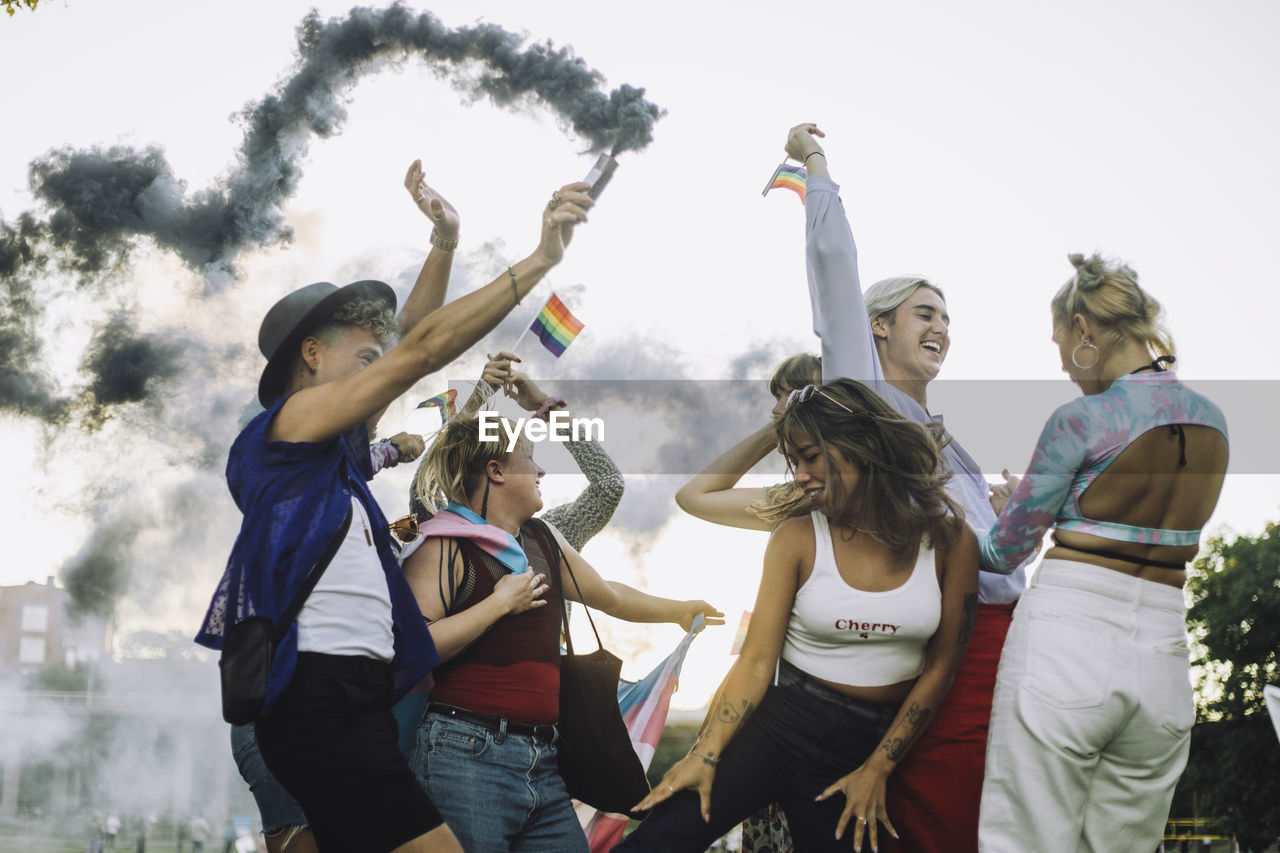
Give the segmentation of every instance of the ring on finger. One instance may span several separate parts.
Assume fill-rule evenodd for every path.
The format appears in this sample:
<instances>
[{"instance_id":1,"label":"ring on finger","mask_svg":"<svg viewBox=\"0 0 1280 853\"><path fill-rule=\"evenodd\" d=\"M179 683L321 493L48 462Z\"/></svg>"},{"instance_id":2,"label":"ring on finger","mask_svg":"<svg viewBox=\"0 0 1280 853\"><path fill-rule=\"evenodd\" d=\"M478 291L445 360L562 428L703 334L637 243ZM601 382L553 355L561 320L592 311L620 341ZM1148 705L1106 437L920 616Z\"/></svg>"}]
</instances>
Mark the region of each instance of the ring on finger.
<instances>
[{"instance_id":1,"label":"ring on finger","mask_svg":"<svg viewBox=\"0 0 1280 853\"><path fill-rule=\"evenodd\" d=\"M866 822L866 818L861 816L858 816L856 821L864 823Z\"/></svg>"},{"instance_id":2,"label":"ring on finger","mask_svg":"<svg viewBox=\"0 0 1280 853\"><path fill-rule=\"evenodd\" d=\"M664 785L667 789L673 793L675 792L675 789L669 784Z\"/></svg>"},{"instance_id":3,"label":"ring on finger","mask_svg":"<svg viewBox=\"0 0 1280 853\"><path fill-rule=\"evenodd\" d=\"M562 203L563 199L559 191L553 191L551 198L548 204L548 210L554 210Z\"/></svg>"}]
</instances>

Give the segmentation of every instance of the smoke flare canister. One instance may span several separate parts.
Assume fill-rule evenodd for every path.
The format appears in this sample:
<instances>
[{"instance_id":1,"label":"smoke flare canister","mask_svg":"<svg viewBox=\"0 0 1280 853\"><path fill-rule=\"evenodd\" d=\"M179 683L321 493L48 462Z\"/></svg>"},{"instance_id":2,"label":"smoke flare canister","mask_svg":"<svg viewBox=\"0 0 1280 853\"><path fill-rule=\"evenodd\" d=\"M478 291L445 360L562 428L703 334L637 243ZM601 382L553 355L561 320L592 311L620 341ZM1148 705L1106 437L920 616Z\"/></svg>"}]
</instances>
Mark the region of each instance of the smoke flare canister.
<instances>
[{"instance_id":1,"label":"smoke flare canister","mask_svg":"<svg viewBox=\"0 0 1280 853\"><path fill-rule=\"evenodd\" d=\"M598 198L601 192L612 176L618 165L618 161L606 153L602 153L583 181L590 185L586 194L594 200Z\"/></svg>"}]
</instances>

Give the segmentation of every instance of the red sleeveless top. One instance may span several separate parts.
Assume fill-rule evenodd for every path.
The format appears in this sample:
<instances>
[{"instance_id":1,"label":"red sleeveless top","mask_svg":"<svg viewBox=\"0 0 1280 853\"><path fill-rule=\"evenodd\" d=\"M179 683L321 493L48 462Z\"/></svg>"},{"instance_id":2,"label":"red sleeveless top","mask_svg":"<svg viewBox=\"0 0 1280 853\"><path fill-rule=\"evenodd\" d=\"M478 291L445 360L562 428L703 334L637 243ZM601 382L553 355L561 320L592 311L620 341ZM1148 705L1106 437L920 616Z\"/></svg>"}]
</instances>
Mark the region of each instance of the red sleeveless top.
<instances>
[{"instance_id":1,"label":"red sleeveless top","mask_svg":"<svg viewBox=\"0 0 1280 853\"><path fill-rule=\"evenodd\" d=\"M531 573L545 573L550 590L544 595L547 605L515 615L504 616L462 653L435 668L430 700L489 715L535 725L557 722L559 713L561 601L560 578L550 546L540 543L540 536L553 536L545 526L535 531L533 520L521 526L521 537ZM448 615L462 612L491 595L498 580L511 572L496 560L463 540L460 544L464 566L463 582Z\"/></svg>"}]
</instances>

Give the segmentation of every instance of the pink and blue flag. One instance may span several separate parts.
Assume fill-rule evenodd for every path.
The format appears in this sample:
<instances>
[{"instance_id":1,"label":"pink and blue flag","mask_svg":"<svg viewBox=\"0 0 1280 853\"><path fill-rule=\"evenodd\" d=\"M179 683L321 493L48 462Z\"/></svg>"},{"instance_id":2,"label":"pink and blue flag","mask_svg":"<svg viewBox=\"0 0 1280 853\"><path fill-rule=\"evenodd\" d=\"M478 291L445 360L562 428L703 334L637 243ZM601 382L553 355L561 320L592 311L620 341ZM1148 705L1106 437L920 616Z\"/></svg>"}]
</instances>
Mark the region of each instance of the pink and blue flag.
<instances>
[{"instance_id":1,"label":"pink and blue flag","mask_svg":"<svg viewBox=\"0 0 1280 853\"><path fill-rule=\"evenodd\" d=\"M623 718L631 737L632 745L646 770L652 761L666 721L672 696L677 689L680 670L695 634L703 628L703 617L698 615L691 628L674 651L646 676L638 682L619 681L618 699ZM585 818L581 808L579 813L592 853L605 853L619 843L628 821L627 815L599 812L586 807L589 818Z\"/></svg>"}]
</instances>

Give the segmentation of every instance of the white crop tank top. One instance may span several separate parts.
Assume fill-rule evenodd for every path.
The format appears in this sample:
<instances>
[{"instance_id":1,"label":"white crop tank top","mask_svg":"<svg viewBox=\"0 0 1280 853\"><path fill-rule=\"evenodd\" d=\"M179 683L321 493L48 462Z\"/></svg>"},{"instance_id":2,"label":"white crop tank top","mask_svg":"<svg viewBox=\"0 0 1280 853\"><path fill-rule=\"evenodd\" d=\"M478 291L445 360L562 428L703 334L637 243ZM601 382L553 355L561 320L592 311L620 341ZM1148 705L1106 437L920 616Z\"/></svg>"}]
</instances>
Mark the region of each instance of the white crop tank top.
<instances>
[{"instance_id":1,"label":"white crop tank top","mask_svg":"<svg viewBox=\"0 0 1280 853\"><path fill-rule=\"evenodd\" d=\"M807 673L830 682L858 686L878 686L898 683L918 676L922 670L926 645L936 631L941 617L941 590L938 583L933 549L922 544L910 577L898 588L881 592L869 592L850 587L837 571L828 520L815 510L811 514L816 538L813 572L796 595L783 646L782 658Z\"/></svg>"}]
</instances>

